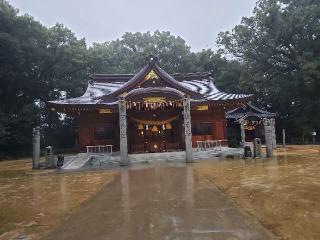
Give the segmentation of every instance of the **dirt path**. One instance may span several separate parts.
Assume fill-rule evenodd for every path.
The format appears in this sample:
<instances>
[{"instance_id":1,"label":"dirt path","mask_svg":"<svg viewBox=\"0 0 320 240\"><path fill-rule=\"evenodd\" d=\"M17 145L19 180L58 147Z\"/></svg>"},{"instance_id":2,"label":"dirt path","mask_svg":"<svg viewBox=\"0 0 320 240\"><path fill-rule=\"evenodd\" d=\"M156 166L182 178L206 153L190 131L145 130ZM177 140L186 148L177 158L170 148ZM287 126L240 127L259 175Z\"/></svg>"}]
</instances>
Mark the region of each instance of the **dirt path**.
<instances>
[{"instance_id":1,"label":"dirt path","mask_svg":"<svg viewBox=\"0 0 320 240\"><path fill-rule=\"evenodd\" d=\"M113 182L105 187L92 199L83 205L81 209L66 220L64 226L52 232L46 239L97 239L118 239L135 239L139 240L148 239L228 239L232 240L241 239L245 240L256 239L262 240L267 239L272 239L271 235L258 223L235 207L232 202L228 200L226 196L212 184L202 183L203 179L195 177L192 165L176 164L174 166L166 165L151 166L133 169L123 169Z\"/></svg>"}]
</instances>

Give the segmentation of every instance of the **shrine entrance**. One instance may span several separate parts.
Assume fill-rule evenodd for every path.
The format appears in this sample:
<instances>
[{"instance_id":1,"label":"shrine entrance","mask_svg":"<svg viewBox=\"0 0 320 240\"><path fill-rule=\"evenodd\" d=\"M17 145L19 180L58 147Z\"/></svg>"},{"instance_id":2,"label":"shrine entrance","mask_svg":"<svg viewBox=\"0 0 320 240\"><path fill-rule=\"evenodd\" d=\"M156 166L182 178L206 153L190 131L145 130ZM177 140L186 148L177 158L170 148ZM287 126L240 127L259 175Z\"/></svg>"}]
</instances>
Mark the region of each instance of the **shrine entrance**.
<instances>
[{"instance_id":1,"label":"shrine entrance","mask_svg":"<svg viewBox=\"0 0 320 240\"><path fill-rule=\"evenodd\" d=\"M182 127L183 120L181 114L181 110L171 110L166 111L160 111L138 112L128 112L128 141L129 153L153 153L157 152L180 151L184 150L183 135L183 125Z\"/></svg>"},{"instance_id":2,"label":"shrine entrance","mask_svg":"<svg viewBox=\"0 0 320 240\"><path fill-rule=\"evenodd\" d=\"M158 89L160 88L141 88L129 93L126 97L127 120L128 148L128 153L150 153L174 151L180 151L185 150L185 137L183 124L184 120L182 113L183 111L183 95L178 91L174 89L164 88Z\"/></svg>"}]
</instances>

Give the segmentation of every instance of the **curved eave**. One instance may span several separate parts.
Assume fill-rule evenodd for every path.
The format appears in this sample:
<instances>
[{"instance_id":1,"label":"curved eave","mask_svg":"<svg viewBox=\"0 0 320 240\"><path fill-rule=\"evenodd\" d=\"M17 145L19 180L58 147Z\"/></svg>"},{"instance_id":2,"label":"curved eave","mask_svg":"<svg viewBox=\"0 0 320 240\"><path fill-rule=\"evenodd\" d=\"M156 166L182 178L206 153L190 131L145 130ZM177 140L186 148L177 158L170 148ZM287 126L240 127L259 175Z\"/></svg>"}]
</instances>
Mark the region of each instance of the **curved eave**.
<instances>
[{"instance_id":1,"label":"curved eave","mask_svg":"<svg viewBox=\"0 0 320 240\"><path fill-rule=\"evenodd\" d=\"M46 102L47 107L51 109L54 108L55 110L63 112L74 111L97 110L103 108L111 108L116 109L118 108L117 101L112 102L92 103L88 104L82 103L70 103L59 101L50 101ZM252 96L253 95L247 95L246 97L234 99L227 99L211 100L205 99L201 100L197 100L191 99L191 106L207 105L222 106L226 106L230 105L235 106L241 106L246 104L251 100ZM175 94L180 95L178 96L182 97L182 93L177 90L173 89ZM141 94L145 93L144 91L140 90L134 90L134 93L138 94L142 93ZM169 93L173 93L171 89L167 89ZM161 93L161 91L157 92Z\"/></svg>"},{"instance_id":2,"label":"curved eave","mask_svg":"<svg viewBox=\"0 0 320 240\"><path fill-rule=\"evenodd\" d=\"M135 89L129 92L125 97L125 99L130 101L132 98L132 100L137 99L141 99L144 97L150 97L155 96L159 97L162 96L166 98L168 100L173 100L182 99L184 95L182 92L176 89L172 88L164 87L153 88L149 87L151 88L141 88Z\"/></svg>"},{"instance_id":3,"label":"curved eave","mask_svg":"<svg viewBox=\"0 0 320 240\"><path fill-rule=\"evenodd\" d=\"M248 103L252 99L253 95L245 95L245 96L237 98L223 99L211 100L213 99L196 100L192 100L191 98L191 104L194 105L212 104L213 105L217 104L221 105L226 104L224 105L232 104L243 105Z\"/></svg>"},{"instance_id":4,"label":"curved eave","mask_svg":"<svg viewBox=\"0 0 320 240\"><path fill-rule=\"evenodd\" d=\"M75 112L84 111L91 111L108 108L109 109L118 109L118 107L117 103L109 104L78 104L62 103L58 103L53 101L50 101L46 102L46 105L50 110L65 113Z\"/></svg>"},{"instance_id":5,"label":"curved eave","mask_svg":"<svg viewBox=\"0 0 320 240\"><path fill-rule=\"evenodd\" d=\"M272 118L276 117L276 114L258 108L250 103L247 103L244 109L237 108L227 112L226 114L226 118L229 119L233 119L237 120L241 118L256 117L261 119L262 118Z\"/></svg>"},{"instance_id":6,"label":"curved eave","mask_svg":"<svg viewBox=\"0 0 320 240\"><path fill-rule=\"evenodd\" d=\"M238 121L240 119L244 118L255 117L260 119L267 118L275 118L276 116L276 114L258 114L255 113L251 114L244 114L230 115L226 115L226 118L229 119L235 119L233 120Z\"/></svg>"}]
</instances>

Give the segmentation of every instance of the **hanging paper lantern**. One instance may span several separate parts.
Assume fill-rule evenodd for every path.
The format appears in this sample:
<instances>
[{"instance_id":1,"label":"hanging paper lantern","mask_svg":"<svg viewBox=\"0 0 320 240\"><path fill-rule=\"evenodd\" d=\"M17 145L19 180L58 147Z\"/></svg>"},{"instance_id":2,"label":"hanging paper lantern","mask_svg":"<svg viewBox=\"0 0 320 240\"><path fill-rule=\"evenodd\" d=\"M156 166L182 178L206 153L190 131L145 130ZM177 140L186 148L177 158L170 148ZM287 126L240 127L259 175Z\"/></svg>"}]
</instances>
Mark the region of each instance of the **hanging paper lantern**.
<instances>
[{"instance_id":1,"label":"hanging paper lantern","mask_svg":"<svg viewBox=\"0 0 320 240\"><path fill-rule=\"evenodd\" d=\"M138 130L143 130L144 128L142 124L140 123L138 126Z\"/></svg>"},{"instance_id":2,"label":"hanging paper lantern","mask_svg":"<svg viewBox=\"0 0 320 240\"><path fill-rule=\"evenodd\" d=\"M153 132L158 132L159 130L157 126L155 125L154 125L151 130Z\"/></svg>"},{"instance_id":3,"label":"hanging paper lantern","mask_svg":"<svg viewBox=\"0 0 320 240\"><path fill-rule=\"evenodd\" d=\"M171 122L167 123L166 122L165 129L171 130L172 128L171 124L169 123Z\"/></svg>"}]
</instances>

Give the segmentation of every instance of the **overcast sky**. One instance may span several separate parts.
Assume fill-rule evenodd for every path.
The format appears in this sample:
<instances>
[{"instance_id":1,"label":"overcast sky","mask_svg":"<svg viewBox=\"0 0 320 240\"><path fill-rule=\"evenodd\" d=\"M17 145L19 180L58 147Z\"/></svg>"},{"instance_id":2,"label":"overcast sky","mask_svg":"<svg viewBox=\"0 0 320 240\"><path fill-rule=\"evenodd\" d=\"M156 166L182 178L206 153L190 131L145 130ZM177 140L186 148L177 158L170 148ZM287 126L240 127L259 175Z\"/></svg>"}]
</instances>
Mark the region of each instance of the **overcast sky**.
<instances>
[{"instance_id":1,"label":"overcast sky","mask_svg":"<svg viewBox=\"0 0 320 240\"><path fill-rule=\"evenodd\" d=\"M154 31L158 29L162 31L170 31L172 34L181 36L195 51L205 48L215 48L215 41L218 33L221 31L231 30L234 26L240 22L242 16L250 16L255 5L255 0L160 0L156 1L146 0L9 0L10 3L20 10L20 13L28 13L45 25L52 26L57 22L62 23L73 31L79 37L85 37L88 43L109 41L120 37L126 32L138 32Z\"/></svg>"}]
</instances>

